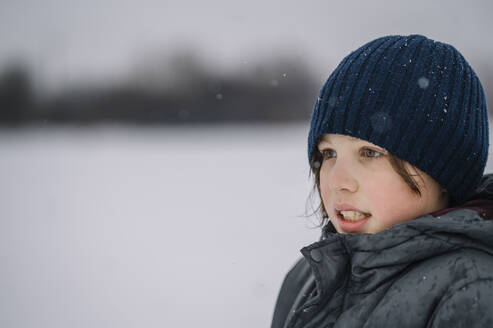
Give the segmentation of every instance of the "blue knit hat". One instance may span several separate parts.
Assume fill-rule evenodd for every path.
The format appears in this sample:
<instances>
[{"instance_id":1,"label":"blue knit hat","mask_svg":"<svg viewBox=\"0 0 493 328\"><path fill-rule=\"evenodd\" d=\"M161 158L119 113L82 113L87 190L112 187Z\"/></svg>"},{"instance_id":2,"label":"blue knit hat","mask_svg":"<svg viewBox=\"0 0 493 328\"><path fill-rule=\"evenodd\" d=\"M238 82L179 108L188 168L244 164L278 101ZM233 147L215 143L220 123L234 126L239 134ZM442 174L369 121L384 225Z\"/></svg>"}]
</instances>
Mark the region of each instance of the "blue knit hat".
<instances>
[{"instance_id":1,"label":"blue knit hat","mask_svg":"<svg viewBox=\"0 0 493 328\"><path fill-rule=\"evenodd\" d=\"M482 177L488 154L488 120L485 96L480 81L471 67L461 54L451 45L434 41L420 35L404 36L386 36L367 43L344 58L321 89L313 110L308 142L309 162L320 138L325 133L342 134L362 139L383 147L392 154L408 162L429 175L448 191L455 203L463 203L472 193Z\"/></svg>"}]
</instances>

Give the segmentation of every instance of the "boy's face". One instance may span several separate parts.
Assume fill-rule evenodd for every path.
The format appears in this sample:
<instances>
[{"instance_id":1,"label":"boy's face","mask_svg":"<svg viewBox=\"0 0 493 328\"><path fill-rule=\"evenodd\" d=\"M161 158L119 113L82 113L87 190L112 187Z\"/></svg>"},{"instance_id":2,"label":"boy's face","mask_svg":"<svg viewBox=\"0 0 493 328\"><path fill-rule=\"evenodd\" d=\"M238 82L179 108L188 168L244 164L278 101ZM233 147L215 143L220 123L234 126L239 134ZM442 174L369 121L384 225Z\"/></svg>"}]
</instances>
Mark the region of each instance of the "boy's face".
<instances>
[{"instance_id":1,"label":"boy's face","mask_svg":"<svg viewBox=\"0 0 493 328\"><path fill-rule=\"evenodd\" d=\"M323 160L320 170L320 190L323 203L328 215L336 230L340 233L376 233L391 227L396 223L410 220L446 207L447 203L446 197L442 197L442 189L438 183L428 175L406 162L406 169L411 174L421 173L422 179L416 176L415 180L421 192L421 197L412 191L402 178L394 169L388 159L389 155L386 150L369 142L348 136L335 134L325 134L318 145L318 149L323 154Z\"/></svg>"}]
</instances>

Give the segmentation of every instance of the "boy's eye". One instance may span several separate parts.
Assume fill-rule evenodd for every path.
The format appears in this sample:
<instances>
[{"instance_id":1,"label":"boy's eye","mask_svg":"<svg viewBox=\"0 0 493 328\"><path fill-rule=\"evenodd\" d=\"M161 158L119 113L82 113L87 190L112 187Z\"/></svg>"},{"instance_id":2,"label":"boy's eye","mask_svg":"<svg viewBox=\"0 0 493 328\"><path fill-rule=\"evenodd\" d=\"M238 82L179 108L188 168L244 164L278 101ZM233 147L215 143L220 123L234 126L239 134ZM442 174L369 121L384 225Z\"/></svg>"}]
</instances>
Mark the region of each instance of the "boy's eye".
<instances>
[{"instance_id":1,"label":"boy's eye","mask_svg":"<svg viewBox=\"0 0 493 328\"><path fill-rule=\"evenodd\" d=\"M322 157L325 159L327 158L331 158L336 157L336 152L332 149L323 149L325 150L321 150Z\"/></svg>"},{"instance_id":2,"label":"boy's eye","mask_svg":"<svg viewBox=\"0 0 493 328\"><path fill-rule=\"evenodd\" d=\"M376 158L381 156L383 155L382 153L369 148L365 148L364 150L363 148L363 155L366 157L372 158Z\"/></svg>"},{"instance_id":3,"label":"boy's eye","mask_svg":"<svg viewBox=\"0 0 493 328\"><path fill-rule=\"evenodd\" d=\"M366 158L378 158L384 155L383 153L369 148L363 148L360 154ZM337 155L336 151L332 149L325 149L320 151L322 155L323 158L326 159L335 158Z\"/></svg>"}]
</instances>

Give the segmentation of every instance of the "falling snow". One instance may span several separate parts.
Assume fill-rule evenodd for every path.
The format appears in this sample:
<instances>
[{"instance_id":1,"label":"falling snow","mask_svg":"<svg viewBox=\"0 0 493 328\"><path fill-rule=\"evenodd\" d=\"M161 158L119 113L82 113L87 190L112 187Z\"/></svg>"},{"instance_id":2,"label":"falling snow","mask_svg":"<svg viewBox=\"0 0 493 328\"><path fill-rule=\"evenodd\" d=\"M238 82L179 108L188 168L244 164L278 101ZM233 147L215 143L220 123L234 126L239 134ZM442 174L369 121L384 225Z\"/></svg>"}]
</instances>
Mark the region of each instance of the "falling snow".
<instances>
[{"instance_id":1,"label":"falling snow","mask_svg":"<svg viewBox=\"0 0 493 328\"><path fill-rule=\"evenodd\" d=\"M388 113L381 111L379 111L371 116L370 121L371 127L372 125L373 130L379 133L383 133L391 129L393 125L391 117Z\"/></svg>"},{"instance_id":2,"label":"falling snow","mask_svg":"<svg viewBox=\"0 0 493 328\"><path fill-rule=\"evenodd\" d=\"M180 109L178 113L179 117L182 119L187 119L190 115L189 111L185 109Z\"/></svg>"},{"instance_id":3,"label":"falling snow","mask_svg":"<svg viewBox=\"0 0 493 328\"><path fill-rule=\"evenodd\" d=\"M425 77L420 77L418 80L418 84L420 88L425 89L429 86L429 80Z\"/></svg>"},{"instance_id":4,"label":"falling snow","mask_svg":"<svg viewBox=\"0 0 493 328\"><path fill-rule=\"evenodd\" d=\"M337 101L337 97L336 96L333 96L329 97L328 103L330 107L331 106L332 107L336 105Z\"/></svg>"}]
</instances>

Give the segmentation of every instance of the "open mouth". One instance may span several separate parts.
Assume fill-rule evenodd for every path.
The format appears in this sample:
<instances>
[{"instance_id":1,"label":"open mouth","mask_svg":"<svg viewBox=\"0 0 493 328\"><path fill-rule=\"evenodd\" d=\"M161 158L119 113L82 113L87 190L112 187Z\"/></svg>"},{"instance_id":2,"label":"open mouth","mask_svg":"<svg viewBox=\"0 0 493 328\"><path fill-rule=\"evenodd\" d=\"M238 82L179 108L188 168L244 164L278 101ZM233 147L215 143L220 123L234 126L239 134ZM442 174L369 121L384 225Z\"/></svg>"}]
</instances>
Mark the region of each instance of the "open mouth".
<instances>
[{"instance_id":1,"label":"open mouth","mask_svg":"<svg viewBox=\"0 0 493 328\"><path fill-rule=\"evenodd\" d=\"M357 233L363 231L365 225L367 221L371 218L371 214L367 213L357 212L359 211L337 211L337 220L339 228L348 233Z\"/></svg>"},{"instance_id":2,"label":"open mouth","mask_svg":"<svg viewBox=\"0 0 493 328\"><path fill-rule=\"evenodd\" d=\"M364 213L356 211L352 211L348 210L350 211L337 211L337 216L342 220L353 222L356 222L364 219L372 215L368 213Z\"/></svg>"}]
</instances>

